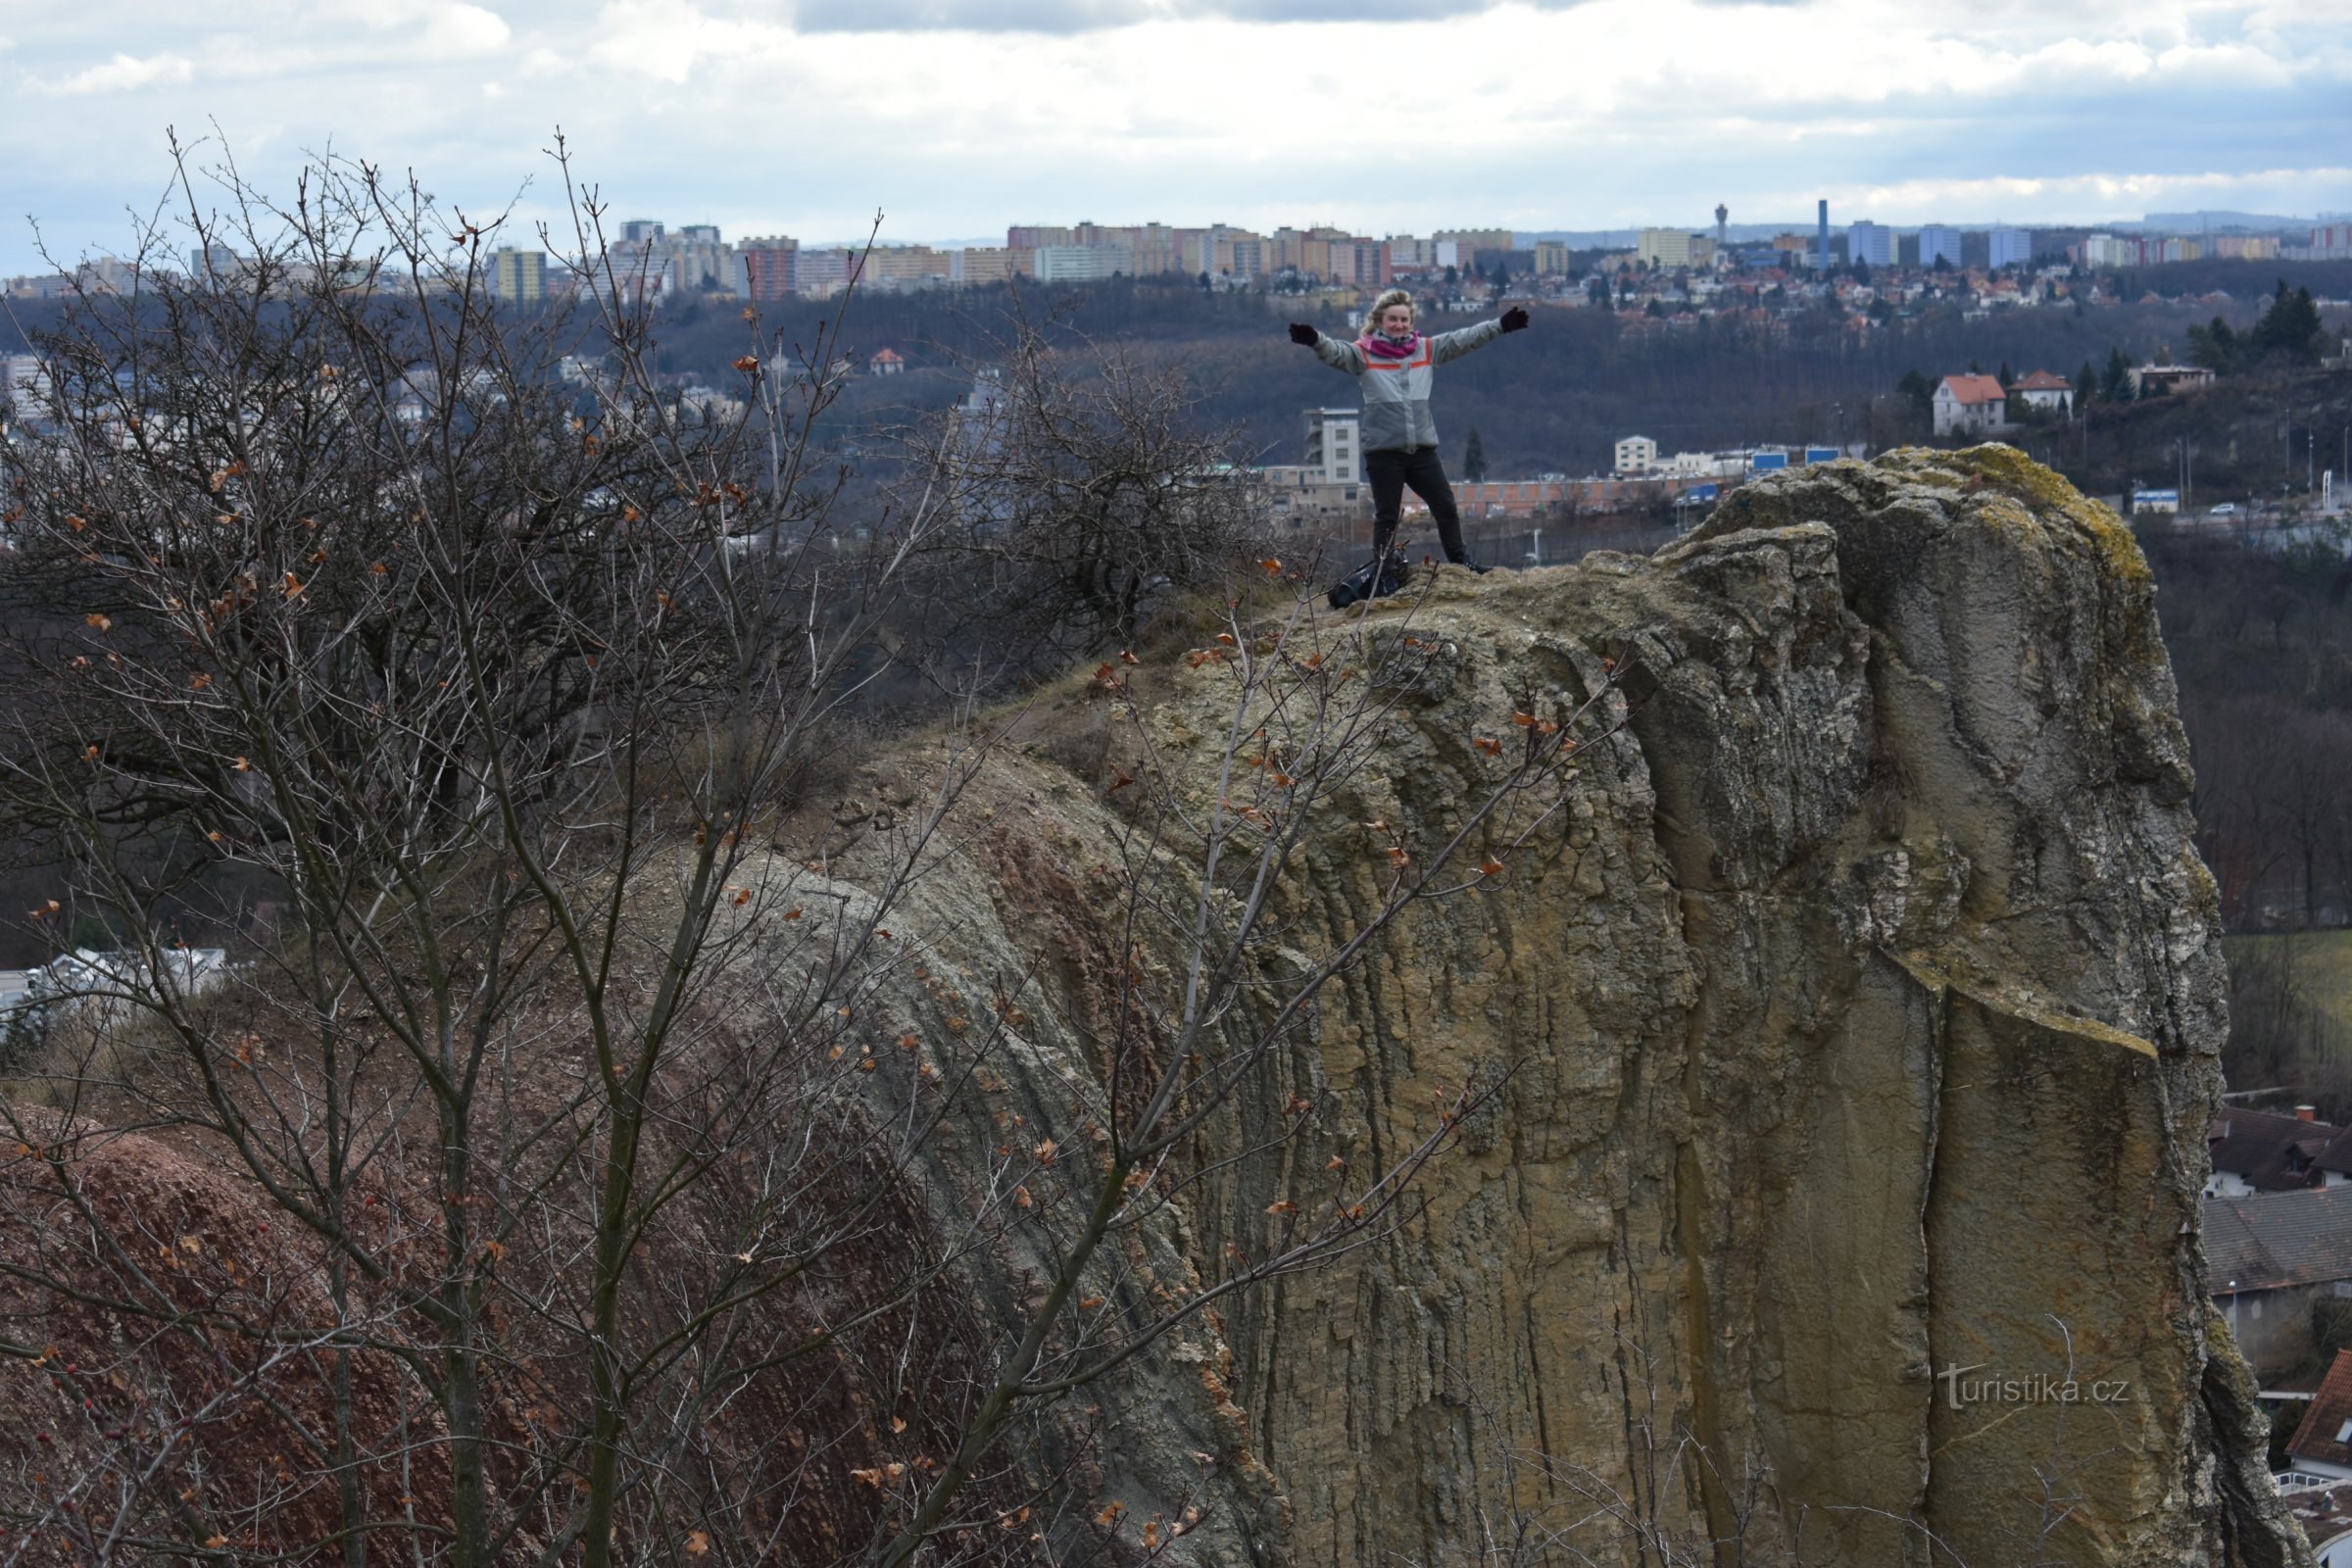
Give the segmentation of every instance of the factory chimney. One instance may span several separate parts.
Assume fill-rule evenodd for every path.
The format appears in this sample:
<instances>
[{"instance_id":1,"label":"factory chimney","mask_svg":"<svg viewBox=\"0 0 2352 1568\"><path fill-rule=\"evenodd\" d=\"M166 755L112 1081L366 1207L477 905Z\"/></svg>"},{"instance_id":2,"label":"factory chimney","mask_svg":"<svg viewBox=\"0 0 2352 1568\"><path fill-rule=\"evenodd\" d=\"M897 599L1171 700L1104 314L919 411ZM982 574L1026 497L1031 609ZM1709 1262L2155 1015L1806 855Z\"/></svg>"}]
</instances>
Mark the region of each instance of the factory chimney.
<instances>
[{"instance_id":1,"label":"factory chimney","mask_svg":"<svg viewBox=\"0 0 2352 1568\"><path fill-rule=\"evenodd\" d=\"M1818 220L1816 265L1819 271L1825 273L1831 269L1828 201L1822 198L1818 206Z\"/></svg>"}]
</instances>

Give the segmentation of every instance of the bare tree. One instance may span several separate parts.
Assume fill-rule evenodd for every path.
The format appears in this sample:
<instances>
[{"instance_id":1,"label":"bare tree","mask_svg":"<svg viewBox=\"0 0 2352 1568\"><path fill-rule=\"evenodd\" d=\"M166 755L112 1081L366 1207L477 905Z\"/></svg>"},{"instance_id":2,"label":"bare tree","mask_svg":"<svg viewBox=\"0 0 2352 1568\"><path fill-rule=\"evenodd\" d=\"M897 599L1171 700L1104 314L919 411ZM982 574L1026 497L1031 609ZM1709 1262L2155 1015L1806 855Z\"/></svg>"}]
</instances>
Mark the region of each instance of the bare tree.
<instances>
[{"instance_id":1,"label":"bare tree","mask_svg":"<svg viewBox=\"0 0 2352 1568\"><path fill-rule=\"evenodd\" d=\"M711 421L665 399L647 371L648 324L581 205L579 306L533 316L499 310L488 292L488 231L367 167L323 162L282 212L224 172L227 231L183 159L183 229L205 268L181 279L147 258L135 296L84 299L45 348L53 390L42 435L9 454L19 623L0 795L20 831L60 847L78 900L113 910L125 936L76 1001L99 1027L5 1107L26 1155L13 1188L40 1257L17 1276L54 1292L86 1262L156 1338L240 1339L249 1359L220 1389L273 1403L287 1474L334 1479L331 1508L294 1509L271 1488L218 1494L159 1457L152 1509L124 1540L265 1552L332 1539L350 1563L386 1549L463 1564L610 1553L618 1535L681 1549L710 1536L681 1490L647 1488L757 1370L844 1341L791 1305L865 1248L867 1320L922 1313L921 1286L954 1251L893 1243L890 1168L923 1138L923 1115L877 1137L891 1104L840 1051L849 1012L888 969L872 932L970 765L955 743L868 899L810 910L826 880L766 853L766 833L855 685L872 626L937 513L901 517L898 536L841 565L808 432L835 389L822 378L778 385L747 330L743 417ZM178 1280L124 1252L127 1222L89 1189L85 1129L158 1127L295 1233L281 1242L324 1288L220 1320L190 1317ZM220 984L198 984L171 919L231 877L269 889L284 912ZM772 1528L791 1471L770 1466L730 1523ZM324 1408L270 1396L270 1378L305 1370ZM369 1369L397 1370L396 1418L364 1396ZM561 372L584 349L596 371L578 386Z\"/></svg>"},{"instance_id":2,"label":"bare tree","mask_svg":"<svg viewBox=\"0 0 2352 1568\"><path fill-rule=\"evenodd\" d=\"M1015 294L1001 338L969 363L973 391L958 408L908 432L909 466L926 489L946 475L958 526L934 532L936 623L993 647L1026 672L1054 671L1069 659L1135 646L1152 612L1205 589L1220 589L1262 526L1262 497L1251 471L1237 461L1238 430L1207 425L1186 364L1122 342L1096 342L1052 320L1035 321Z\"/></svg>"},{"instance_id":3,"label":"bare tree","mask_svg":"<svg viewBox=\"0 0 2352 1568\"><path fill-rule=\"evenodd\" d=\"M1410 1183L1494 1086L1452 1086L1417 1145L1378 1169L1294 1172L1256 1239L1199 1268L1177 1243L1176 1209L1234 1165L1292 1147L1328 1100L1297 1058L1325 990L1417 904L1496 878L1559 808L1582 748L1614 744L1617 665L1598 658L1460 742L1493 777L1451 821L1406 830L1362 806L1385 724L1455 656L1398 606L1330 623L1278 561L1233 584L1238 514L1166 383L1106 355L1091 415L1032 353L1032 406L1002 446L938 446L876 528L846 541L817 421L838 389L823 368L790 379L752 312L732 409L683 404L650 372L651 317L575 186L575 301L537 314L500 307L487 283L496 233L367 166L321 161L287 207L182 157L176 221L154 230L132 295L84 297L42 345L51 392L29 437L1 453L14 617L0 661L0 812L60 870L60 898L27 918L57 939L69 909L102 911L121 935L55 984L0 1105L0 1351L35 1367L54 1417L0 1512L0 1557L255 1561L307 1557L462 1564L831 1558L901 1563L1160 1551L1201 1518L1190 1503L1142 1522L1080 1507L1071 1478L1097 1390L1221 1300L1387 1235L1410 1213ZM1001 1139L986 1088L1025 1055L1034 972L994 977L978 998L904 915L956 849L959 800L991 753L969 706L943 702L924 740L877 760L829 755L922 565L951 529L982 539L1074 646L1131 631L1155 586L1226 582L1213 640L1154 666L1124 653L1078 683L1104 716L1101 917L1083 958L1104 982L1054 1083L1071 1119ZM1308 941L1295 871L1339 814L1383 879L1375 909L1338 943ZM1214 682L1215 736L1172 755L1136 682L1169 701ZM1038 1289L1006 1308L990 1292L1011 1257ZM1014 529L976 523L972 496L1009 497ZM1050 1462L1027 1440L1048 1426L1076 1437ZM184 277L158 265L168 238L199 258ZM835 323L797 363L833 366Z\"/></svg>"}]
</instances>

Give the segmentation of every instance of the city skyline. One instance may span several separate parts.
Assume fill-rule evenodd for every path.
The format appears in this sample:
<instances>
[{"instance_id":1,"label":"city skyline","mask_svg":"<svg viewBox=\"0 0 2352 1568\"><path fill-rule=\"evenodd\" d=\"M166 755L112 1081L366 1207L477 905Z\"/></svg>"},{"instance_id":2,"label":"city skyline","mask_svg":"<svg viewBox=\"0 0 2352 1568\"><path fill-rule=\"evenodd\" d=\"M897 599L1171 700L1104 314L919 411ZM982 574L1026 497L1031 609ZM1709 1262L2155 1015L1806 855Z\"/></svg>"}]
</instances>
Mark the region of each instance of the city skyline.
<instances>
[{"instance_id":1,"label":"city skyline","mask_svg":"<svg viewBox=\"0 0 2352 1568\"><path fill-rule=\"evenodd\" d=\"M652 216L820 241L852 238L882 209L884 242L976 242L1014 222L1336 223L1369 235L1489 225L1531 231L1707 227L1719 200L1737 224L1807 221L1821 196L1842 223L2093 225L2154 211L2228 208L2297 217L2352 209L2352 0L2245 5L1991 2L1953 23L1885 0L1719 5L1688 0L1592 0L1567 8L1442 0L907 0L773 5L619 0L589 15L501 0L234 0L193 15L103 0L70 11L0 0L0 122L12 148L0 231L0 274L39 270L27 215L63 260L126 248L133 221L166 192L166 126L191 139L219 133L257 186L283 195L302 153L327 147L419 174L444 201L479 215L514 206L509 243L534 245L537 222L562 220L557 174L542 153L559 123L619 219Z\"/></svg>"}]
</instances>

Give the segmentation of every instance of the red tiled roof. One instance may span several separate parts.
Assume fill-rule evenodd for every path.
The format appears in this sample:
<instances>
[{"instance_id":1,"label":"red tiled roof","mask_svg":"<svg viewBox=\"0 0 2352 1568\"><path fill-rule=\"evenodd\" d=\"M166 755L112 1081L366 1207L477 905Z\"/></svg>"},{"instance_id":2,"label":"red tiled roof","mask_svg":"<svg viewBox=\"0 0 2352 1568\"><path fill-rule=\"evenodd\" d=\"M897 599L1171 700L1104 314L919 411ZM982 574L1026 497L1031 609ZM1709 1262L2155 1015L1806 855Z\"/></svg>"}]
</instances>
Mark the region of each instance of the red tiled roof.
<instances>
[{"instance_id":1,"label":"red tiled roof","mask_svg":"<svg viewBox=\"0 0 2352 1568\"><path fill-rule=\"evenodd\" d=\"M903 358L893 350L886 347L876 352L871 358L871 363L899 363Z\"/></svg>"},{"instance_id":2,"label":"red tiled roof","mask_svg":"<svg viewBox=\"0 0 2352 1568\"><path fill-rule=\"evenodd\" d=\"M2044 370L2035 369L2014 384L2014 391L2072 391L2072 383L2063 377Z\"/></svg>"},{"instance_id":3,"label":"red tiled roof","mask_svg":"<svg viewBox=\"0 0 2352 1568\"><path fill-rule=\"evenodd\" d=\"M2336 1465L2352 1465L2352 1443L2337 1435L2352 1428L2352 1351L2339 1350L2288 1446L2289 1455Z\"/></svg>"},{"instance_id":4,"label":"red tiled roof","mask_svg":"<svg viewBox=\"0 0 2352 1568\"><path fill-rule=\"evenodd\" d=\"M1982 374L1960 374L1945 376L1943 384L1950 388L1956 400L1964 406L2005 401L2006 394L1995 376Z\"/></svg>"}]
</instances>

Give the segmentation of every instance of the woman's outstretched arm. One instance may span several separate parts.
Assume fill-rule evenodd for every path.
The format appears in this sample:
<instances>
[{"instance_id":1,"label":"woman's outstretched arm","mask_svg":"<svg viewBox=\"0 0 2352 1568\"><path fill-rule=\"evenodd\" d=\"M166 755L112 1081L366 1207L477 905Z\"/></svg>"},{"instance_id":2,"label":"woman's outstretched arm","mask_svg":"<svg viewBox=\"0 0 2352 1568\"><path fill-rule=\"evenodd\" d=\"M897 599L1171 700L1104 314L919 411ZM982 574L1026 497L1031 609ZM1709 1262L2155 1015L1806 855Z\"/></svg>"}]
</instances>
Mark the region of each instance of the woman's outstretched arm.
<instances>
[{"instance_id":1,"label":"woman's outstretched arm","mask_svg":"<svg viewBox=\"0 0 2352 1568\"><path fill-rule=\"evenodd\" d=\"M1313 348L1320 359L1333 368L1350 374L1361 374L1365 368L1362 355L1353 343L1323 334L1310 324L1294 322L1288 328L1293 341Z\"/></svg>"},{"instance_id":2,"label":"woman's outstretched arm","mask_svg":"<svg viewBox=\"0 0 2352 1568\"><path fill-rule=\"evenodd\" d=\"M1482 322L1431 338L1432 364L1442 364L1481 348L1500 334L1522 329L1529 324L1529 314L1521 307L1513 306L1498 318Z\"/></svg>"}]
</instances>

